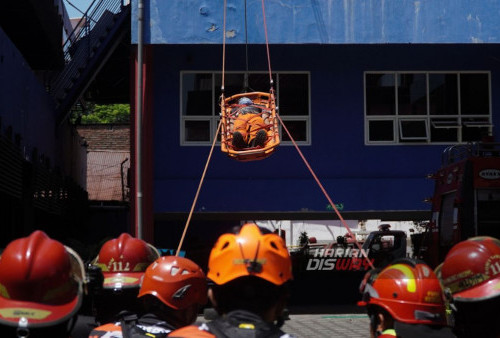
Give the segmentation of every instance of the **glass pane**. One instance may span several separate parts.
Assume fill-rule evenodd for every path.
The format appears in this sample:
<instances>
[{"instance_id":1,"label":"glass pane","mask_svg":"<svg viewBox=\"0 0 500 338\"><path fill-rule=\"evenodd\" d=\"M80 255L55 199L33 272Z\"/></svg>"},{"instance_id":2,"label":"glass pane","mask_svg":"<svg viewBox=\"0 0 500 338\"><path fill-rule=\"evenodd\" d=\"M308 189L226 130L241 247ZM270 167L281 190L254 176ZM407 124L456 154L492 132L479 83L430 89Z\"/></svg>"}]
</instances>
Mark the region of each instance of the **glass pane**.
<instances>
[{"instance_id":1,"label":"glass pane","mask_svg":"<svg viewBox=\"0 0 500 338\"><path fill-rule=\"evenodd\" d=\"M278 104L279 108L279 112L281 116L290 115L300 115L305 116L309 115L309 78L308 74L279 74L279 89L278 93L279 100Z\"/></svg>"},{"instance_id":2,"label":"glass pane","mask_svg":"<svg viewBox=\"0 0 500 338\"><path fill-rule=\"evenodd\" d=\"M396 102L395 97L395 79L394 74L366 74L366 115L395 115L395 106Z\"/></svg>"},{"instance_id":3,"label":"glass pane","mask_svg":"<svg viewBox=\"0 0 500 338\"><path fill-rule=\"evenodd\" d=\"M249 82L249 91L254 91L269 92L270 88L269 73L251 73L248 80ZM276 89L276 75L274 74L272 76L273 78L274 86Z\"/></svg>"},{"instance_id":4,"label":"glass pane","mask_svg":"<svg viewBox=\"0 0 500 338\"><path fill-rule=\"evenodd\" d=\"M487 128L481 128L475 127L477 128L463 128L462 141L465 142L479 141L485 136L489 134L489 129Z\"/></svg>"},{"instance_id":5,"label":"glass pane","mask_svg":"<svg viewBox=\"0 0 500 338\"><path fill-rule=\"evenodd\" d=\"M426 78L425 74L398 74L398 115L427 115Z\"/></svg>"},{"instance_id":6,"label":"glass pane","mask_svg":"<svg viewBox=\"0 0 500 338\"><path fill-rule=\"evenodd\" d=\"M401 139L410 138L421 138L426 139L427 137L427 133L426 124L424 120L414 121L409 121L403 120L401 121L400 122L400 133Z\"/></svg>"},{"instance_id":7,"label":"glass pane","mask_svg":"<svg viewBox=\"0 0 500 338\"><path fill-rule=\"evenodd\" d=\"M455 222L455 210L454 206L455 198L455 193L450 193L442 196L442 200L440 217L439 224L439 228L440 241L442 246L449 245L453 240L453 225Z\"/></svg>"},{"instance_id":8,"label":"glass pane","mask_svg":"<svg viewBox=\"0 0 500 338\"><path fill-rule=\"evenodd\" d=\"M224 95L227 97L237 94L242 93L243 91L244 82L243 73L226 73L224 77ZM216 101L218 101L220 96L220 88L222 84L222 74L218 73L219 74L215 74L215 89Z\"/></svg>"},{"instance_id":9,"label":"glass pane","mask_svg":"<svg viewBox=\"0 0 500 338\"><path fill-rule=\"evenodd\" d=\"M243 73L226 73L224 78L225 86L225 99L233 95L243 92L244 86L244 78ZM214 110L218 115L220 112L220 102L222 79L222 75L218 72L215 76L214 102Z\"/></svg>"},{"instance_id":10,"label":"glass pane","mask_svg":"<svg viewBox=\"0 0 500 338\"><path fill-rule=\"evenodd\" d=\"M461 110L462 115L489 115L489 97L488 74L460 74L460 88Z\"/></svg>"},{"instance_id":11,"label":"glass pane","mask_svg":"<svg viewBox=\"0 0 500 338\"><path fill-rule=\"evenodd\" d=\"M458 129L456 128L435 128L431 123L430 131L431 129L431 142L457 142L458 134Z\"/></svg>"},{"instance_id":12,"label":"glass pane","mask_svg":"<svg viewBox=\"0 0 500 338\"><path fill-rule=\"evenodd\" d=\"M306 121L301 121L285 120L283 122L288 130L295 141L307 141L307 125ZM282 127L282 140L285 141L291 141L290 137L289 137L287 132Z\"/></svg>"},{"instance_id":13,"label":"glass pane","mask_svg":"<svg viewBox=\"0 0 500 338\"><path fill-rule=\"evenodd\" d=\"M185 141L189 141L193 142L198 141L210 141L210 121L200 121L187 120L185 123Z\"/></svg>"},{"instance_id":14,"label":"glass pane","mask_svg":"<svg viewBox=\"0 0 500 338\"><path fill-rule=\"evenodd\" d=\"M226 73L224 81L225 81L225 97L227 98L233 95L245 92L244 87L244 73ZM248 91L256 91L269 92L270 88L269 77L268 73L250 73L248 78L249 86ZM218 114L220 111L220 101L222 76L220 73L215 75L214 105L214 109ZM274 83L276 83L276 74L272 75Z\"/></svg>"},{"instance_id":15,"label":"glass pane","mask_svg":"<svg viewBox=\"0 0 500 338\"><path fill-rule=\"evenodd\" d=\"M458 93L457 74L429 74L429 90L430 112L431 115L458 115Z\"/></svg>"},{"instance_id":16,"label":"glass pane","mask_svg":"<svg viewBox=\"0 0 500 338\"><path fill-rule=\"evenodd\" d=\"M487 234L496 238L500 238L500 227L497 225L500 224L500 191L491 189L482 189L477 192L478 198L477 216L478 230L478 234Z\"/></svg>"},{"instance_id":17,"label":"glass pane","mask_svg":"<svg viewBox=\"0 0 500 338\"><path fill-rule=\"evenodd\" d=\"M394 141L394 121L390 120L382 121L374 120L369 122L369 141Z\"/></svg>"},{"instance_id":18,"label":"glass pane","mask_svg":"<svg viewBox=\"0 0 500 338\"><path fill-rule=\"evenodd\" d=\"M212 115L212 74L183 74L182 83L182 114L186 116L201 115Z\"/></svg>"}]
</instances>

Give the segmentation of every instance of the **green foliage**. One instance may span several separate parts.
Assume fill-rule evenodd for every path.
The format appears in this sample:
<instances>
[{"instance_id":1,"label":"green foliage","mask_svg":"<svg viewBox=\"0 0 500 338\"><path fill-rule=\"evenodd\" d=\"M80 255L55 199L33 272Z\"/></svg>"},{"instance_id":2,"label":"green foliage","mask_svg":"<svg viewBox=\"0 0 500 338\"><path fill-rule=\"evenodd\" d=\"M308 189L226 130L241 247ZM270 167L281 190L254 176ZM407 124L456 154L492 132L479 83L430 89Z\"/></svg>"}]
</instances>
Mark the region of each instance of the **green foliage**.
<instances>
[{"instance_id":1,"label":"green foliage","mask_svg":"<svg viewBox=\"0 0 500 338\"><path fill-rule=\"evenodd\" d=\"M81 120L79 122L83 124L102 124L125 123L130 123L130 106L127 104L115 104L103 105L93 104L88 107L88 111L80 115Z\"/></svg>"}]
</instances>

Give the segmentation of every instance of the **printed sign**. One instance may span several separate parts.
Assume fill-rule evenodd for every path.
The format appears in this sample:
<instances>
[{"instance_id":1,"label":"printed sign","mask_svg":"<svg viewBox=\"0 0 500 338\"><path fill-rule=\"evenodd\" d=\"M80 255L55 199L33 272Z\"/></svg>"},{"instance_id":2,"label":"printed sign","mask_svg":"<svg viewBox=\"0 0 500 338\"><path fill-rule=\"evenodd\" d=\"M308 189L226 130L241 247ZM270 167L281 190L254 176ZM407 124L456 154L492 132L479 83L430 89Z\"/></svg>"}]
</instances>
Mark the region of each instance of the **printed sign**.
<instances>
[{"instance_id":1,"label":"printed sign","mask_svg":"<svg viewBox=\"0 0 500 338\"><path fill-rule=\"evenodd\" d=\"M500 178L500 169L484 169L479 172L479 176L484 179L491 180L495 180Z\"/></svg>"},{"instance_id":2,"label":"printed sign","mask_svg":"<svg viewBox=\"0 0 500 338\"><path fill-rule=\"evenodd\" d=\"M370 262L366 259L361 251L357 249L347 248L337 248L333 249L316 249L313 253L313 257L309 258L306 269L309 270L315 270L326 271L330 270L361 271L366 271L370 269ZM374 259L371 259L371 263L373 264ZM364 252L368 255L368 251Z\"/></svg>"}]
</instances>

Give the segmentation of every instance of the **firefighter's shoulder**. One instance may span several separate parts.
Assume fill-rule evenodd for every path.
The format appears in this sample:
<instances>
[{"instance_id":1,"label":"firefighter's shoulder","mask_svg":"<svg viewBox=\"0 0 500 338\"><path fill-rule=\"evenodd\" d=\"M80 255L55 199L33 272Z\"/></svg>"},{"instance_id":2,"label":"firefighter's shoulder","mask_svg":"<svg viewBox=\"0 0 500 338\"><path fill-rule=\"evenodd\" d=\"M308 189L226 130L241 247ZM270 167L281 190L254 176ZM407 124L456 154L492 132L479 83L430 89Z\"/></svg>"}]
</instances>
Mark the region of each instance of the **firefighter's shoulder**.
<instances>
[{"instance_id":1,"label":"firefighter's shoulder","mask_svg":"<svg viewBox=\"0 0 500 338\"><path fill-rule=\"evenodd\" d=\"M184 338L182 337L203 338L212 338L216 337L215 335L209 332L209 328L206 324L202 324L198 326L194 325L187 326L176 330L171 332L168 336L169 337Z\"/></svg>"}]
</instances>

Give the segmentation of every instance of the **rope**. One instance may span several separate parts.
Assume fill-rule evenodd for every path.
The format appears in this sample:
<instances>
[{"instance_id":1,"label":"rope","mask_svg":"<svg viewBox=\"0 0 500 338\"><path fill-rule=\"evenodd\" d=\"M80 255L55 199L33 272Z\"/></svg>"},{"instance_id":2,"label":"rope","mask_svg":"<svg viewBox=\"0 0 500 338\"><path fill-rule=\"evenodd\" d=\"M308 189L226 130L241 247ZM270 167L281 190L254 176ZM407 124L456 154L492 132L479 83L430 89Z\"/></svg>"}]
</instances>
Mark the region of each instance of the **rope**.
<instances>
[{"instance_id":1,"label":"rope","mask_svg":"<svg viewBox=\"0 0 500 338\"><path fill-rule=\"evenodd\" d=\"M194 199L191 208L190 212L188 216L180 242L178 248L176 252L176 256L178 256L180 252L190 221L201 189L208 167L217 139L217 137L215 136L208 156L207 161L204 168L202 176L200 180L198 188ZM217 130L215 135L217 135L218 135L221 127L221 123L219 122Z\"/></svg>"},{"instance_id":2,"label":"rope","mask_svg":"<svg viewBox=\"0 0 500 338\"><path fill-rule=\"evenodd\" d=\"M284 130L285 130L293 144L296 149L310 172L330 204L333 208L337 215L349 234L352 236L356 245L364 257L368 262L371 268L374 269L374 265L372 263L368 258L367 254L362 248L350 228L345 221L323 186L310 165L301 151L298 146L294 139L286 127L278 113L276 114Z\"/></svg>"},{"instance_id":3,"label":"rope","mask_svg":"<svg viewBox=\"0 0 500 338\"><path fill-rule=\"evenodd\" d=\"M226 41L225 43L226 37L226 14L227 0L224 0L223 19L223 49L222 68L222 75L221 92L224 93L225 77L225 54Z\"/></svg>"},{"instance_id":4,"label":"rope","mask_svg":"<svg viewBox=\"0 0 500 338\"><path fill-rule=\"evenodd\" d=\"M267 29L267 25L265 11L264 0L262 0L262 9L264 25L265 36L266 42L266 46L268 62L269 76L270 80L271 88L273 87L273 83L271 67L270 55L269 46Z\"/></svg>"},{"instance_id":5,"label":"rope","mask_svg":"<svg viewBox=\"0 0 500 338\"><path fill-rule=\"evenodd\" d=\"M249 72L248 61L249 57L248 56L248 42L247 21L247 0L245 0L244 5L244 20L245 28L244 26L245 32L245 71L246 69L244 76L244 90L246 93L249 89L249 83L248 76L249 78L248 70Z\"/></svg>"}]
</instances>

